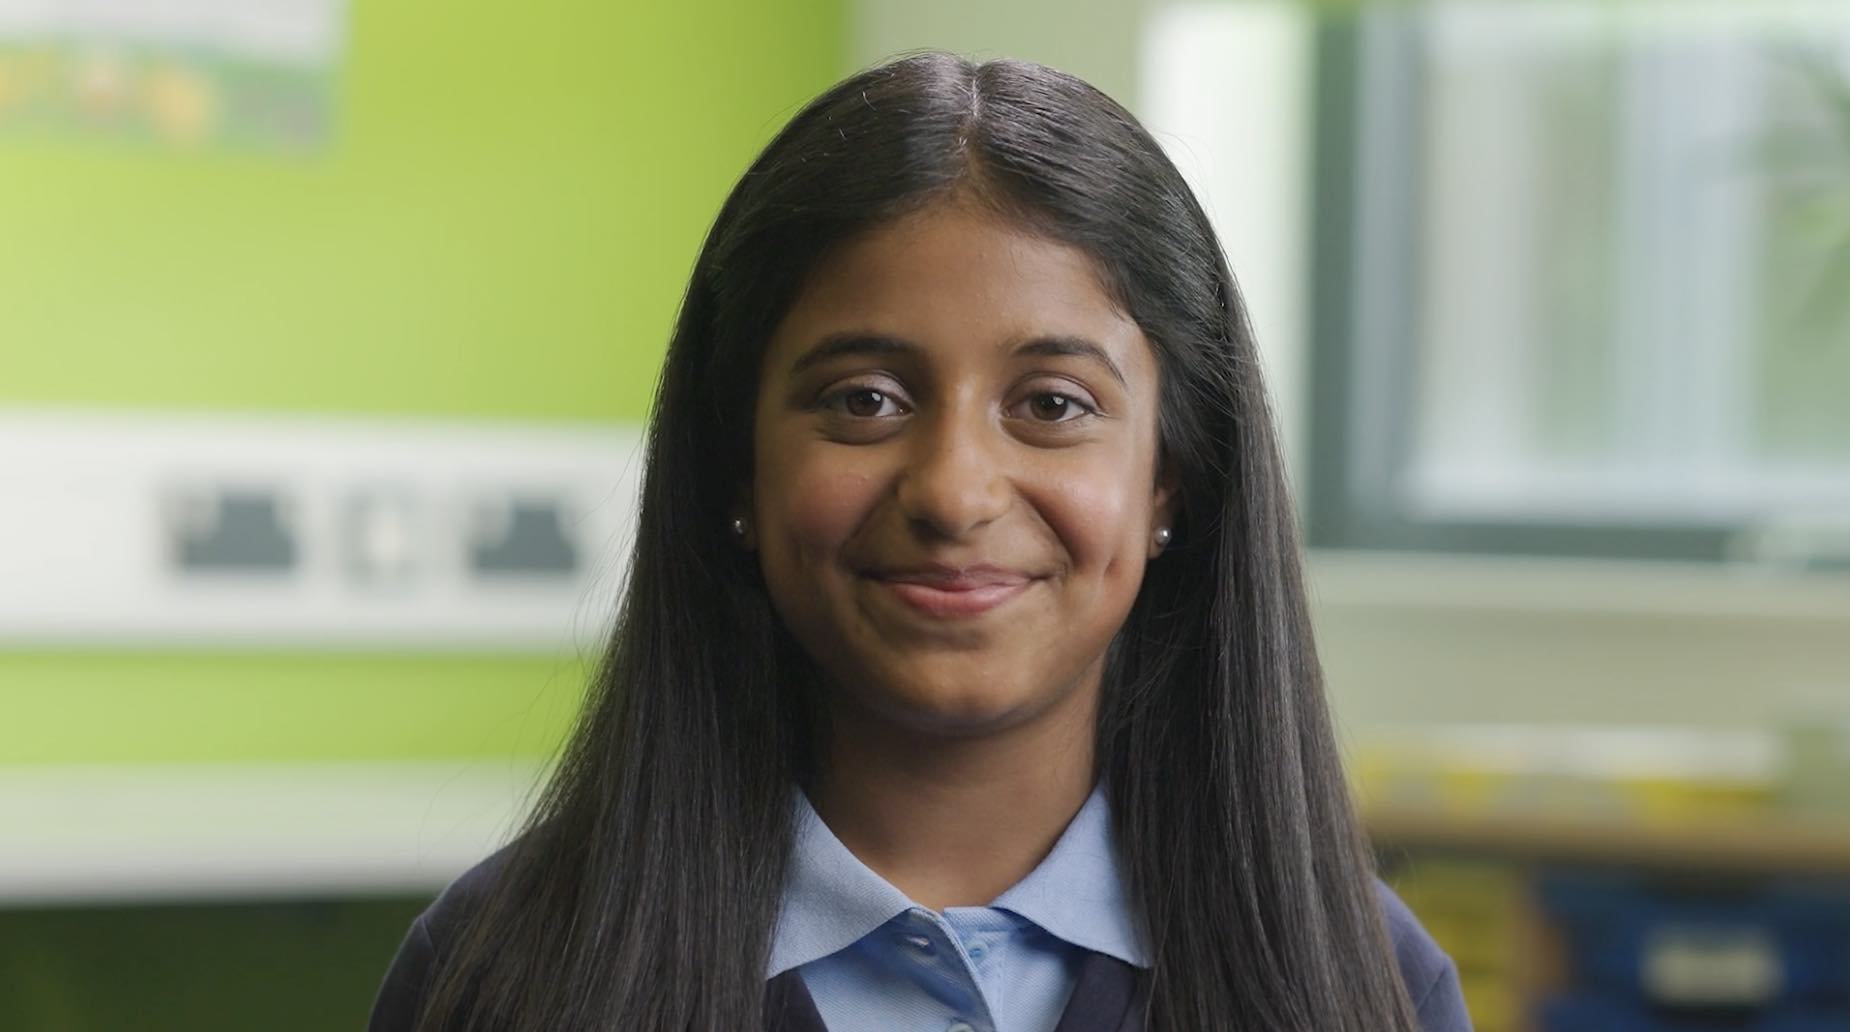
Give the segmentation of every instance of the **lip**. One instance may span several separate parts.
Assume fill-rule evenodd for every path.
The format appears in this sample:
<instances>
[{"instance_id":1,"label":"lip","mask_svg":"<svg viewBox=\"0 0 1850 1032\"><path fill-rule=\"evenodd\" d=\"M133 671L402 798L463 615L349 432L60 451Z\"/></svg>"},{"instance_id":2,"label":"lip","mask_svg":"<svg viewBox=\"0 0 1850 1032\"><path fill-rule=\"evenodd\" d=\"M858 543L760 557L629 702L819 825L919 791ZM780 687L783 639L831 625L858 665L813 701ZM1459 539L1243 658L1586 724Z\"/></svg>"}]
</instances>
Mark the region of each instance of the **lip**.
<instances>
[{"instance_id":1,"label":"lip","mask_svg":"<svg viewBox=\"0 0 1850 1032\"><path fill-rule=\"evenodd\" d=\"M866 577L890 592L900 601L923 614L942 619L950 619L974 616L993 610L1023 593L1037 578L1023 572L985 564L957 568L937 563L917 566L869 571Z\"/></svg>"}]
</instances>

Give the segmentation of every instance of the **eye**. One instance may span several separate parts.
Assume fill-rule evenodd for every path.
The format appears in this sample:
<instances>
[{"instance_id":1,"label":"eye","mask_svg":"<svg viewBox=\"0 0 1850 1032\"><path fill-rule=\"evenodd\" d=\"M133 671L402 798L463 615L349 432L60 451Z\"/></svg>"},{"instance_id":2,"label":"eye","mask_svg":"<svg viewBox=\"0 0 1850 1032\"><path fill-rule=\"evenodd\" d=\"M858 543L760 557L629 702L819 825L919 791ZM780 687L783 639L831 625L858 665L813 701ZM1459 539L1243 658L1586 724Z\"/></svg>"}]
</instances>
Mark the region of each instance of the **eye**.
<instances>
[{"instance_id":1,"label":"eye","mask_svg":"<svg viewBox=\"0 0 1850 1032\"><path fill-rule=\"evenodd\" d=\"M821 407L838 411L855 418L881 418L901 414L904 410L898 399L888 392L869 387L849 387L831 393L818 400Z\"/></svg>"},{"instance_id":2,"label":"eye","mask_svg":"<svg viewBox=\"0 0 1850 1032\"><path fill-rule=\"evenodd\" d=\"M1029 418L1037 422L1050 423L1071 422L1089 415L1095 414L1093 409L1084 402L1070 394L1053 391L1038 391L1028 397L1024 403Z\"/></svg>"}]
</instances>

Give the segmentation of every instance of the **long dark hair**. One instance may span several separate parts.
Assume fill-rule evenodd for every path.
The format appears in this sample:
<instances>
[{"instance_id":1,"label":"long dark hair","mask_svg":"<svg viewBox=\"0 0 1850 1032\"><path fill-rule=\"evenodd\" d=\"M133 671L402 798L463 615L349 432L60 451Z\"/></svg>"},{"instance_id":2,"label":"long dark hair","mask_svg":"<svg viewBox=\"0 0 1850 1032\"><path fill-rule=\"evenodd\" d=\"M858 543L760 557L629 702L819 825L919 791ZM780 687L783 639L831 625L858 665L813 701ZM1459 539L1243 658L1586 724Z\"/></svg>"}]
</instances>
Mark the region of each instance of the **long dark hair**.
<instances>
[{"instance_id":1,"label":"long dark hair","mask_svg":"<svg viewBox=\"0 0 1850 1032\"><path fill-rule=\"evenodd\" d=\"M1097 751L1139 916L1152 946L1150 1029L1411 1032L1416 1028L1378 908L1370 856L1354 820L1323 697L1284 470L1244 308L1209 221L1174 167L1130 113L1080 79L1034 64L921 51L851 76L804 107L754 161L725 202L699 254L670 344L651 421L637 535L615 633L561 762L489 890L442 959L421 1029L735 1031L761 1027L766 960L789 846L790 793L810 775L815 669L775 616L753 557L730 543L727 520L750 471L753 416L764 346L823 250L851 234L953 196L979 201L1013 224L1090 253L1105 285L1154 345L1159 368L1161 460L1179 476L1181 506L1174 545L1149 566L1137 600L1107 657Z\"/></svg>"}]
</instances>

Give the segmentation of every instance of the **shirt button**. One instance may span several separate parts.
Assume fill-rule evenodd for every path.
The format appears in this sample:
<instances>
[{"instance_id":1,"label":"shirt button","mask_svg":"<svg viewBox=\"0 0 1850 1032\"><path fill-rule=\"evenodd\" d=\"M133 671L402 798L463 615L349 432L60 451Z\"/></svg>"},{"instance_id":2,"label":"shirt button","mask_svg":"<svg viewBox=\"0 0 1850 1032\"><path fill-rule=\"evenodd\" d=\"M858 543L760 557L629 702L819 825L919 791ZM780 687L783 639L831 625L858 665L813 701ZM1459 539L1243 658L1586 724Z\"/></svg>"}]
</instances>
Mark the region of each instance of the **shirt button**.
<instances>
[{"instance_id":1,"label":"shirt button","mask_svg":"<svg viewBox=\"0 0 1850 1032\"><path fill-rule=\"evenodd\" d=\"M968 1023L963 1021L956 1021L949 1025L945 1032L975 1032L974 1027Z\"/></svg>"},{"instance_id":2,"label":"shirt button","mask_svg":"<svg viewBox=\"0 0 1850 1032\"><path fill-rule=\"evenodd\" d=\"M987 951L986 947L980 943L970 945L968 952L972 959L979 960L985 956Z\"/></svg>"}]
</instances>

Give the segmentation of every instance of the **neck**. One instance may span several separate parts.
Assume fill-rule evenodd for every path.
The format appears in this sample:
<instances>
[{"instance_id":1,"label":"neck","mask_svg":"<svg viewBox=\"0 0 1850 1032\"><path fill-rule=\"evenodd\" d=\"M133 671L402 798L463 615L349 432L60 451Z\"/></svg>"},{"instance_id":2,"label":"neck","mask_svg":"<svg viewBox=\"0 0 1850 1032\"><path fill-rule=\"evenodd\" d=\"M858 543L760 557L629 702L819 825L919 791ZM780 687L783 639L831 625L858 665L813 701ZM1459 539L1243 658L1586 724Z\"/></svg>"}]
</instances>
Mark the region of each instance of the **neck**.
<instances>
[{"instance_id":1,"label":"neck","mask_svg":"<svg viewBox=\"0 0 1850 1032\"><path fill-rule=\"evenodd\" d=\"M1027 875L1044 859L1093 789L1097 683L1030 720L994 733L958 737L919 732L840 705L831 711L828 758L811 798L819 815L850 852L917 903L930 908L986 905Z\"/></svg>"}]
</instances>

